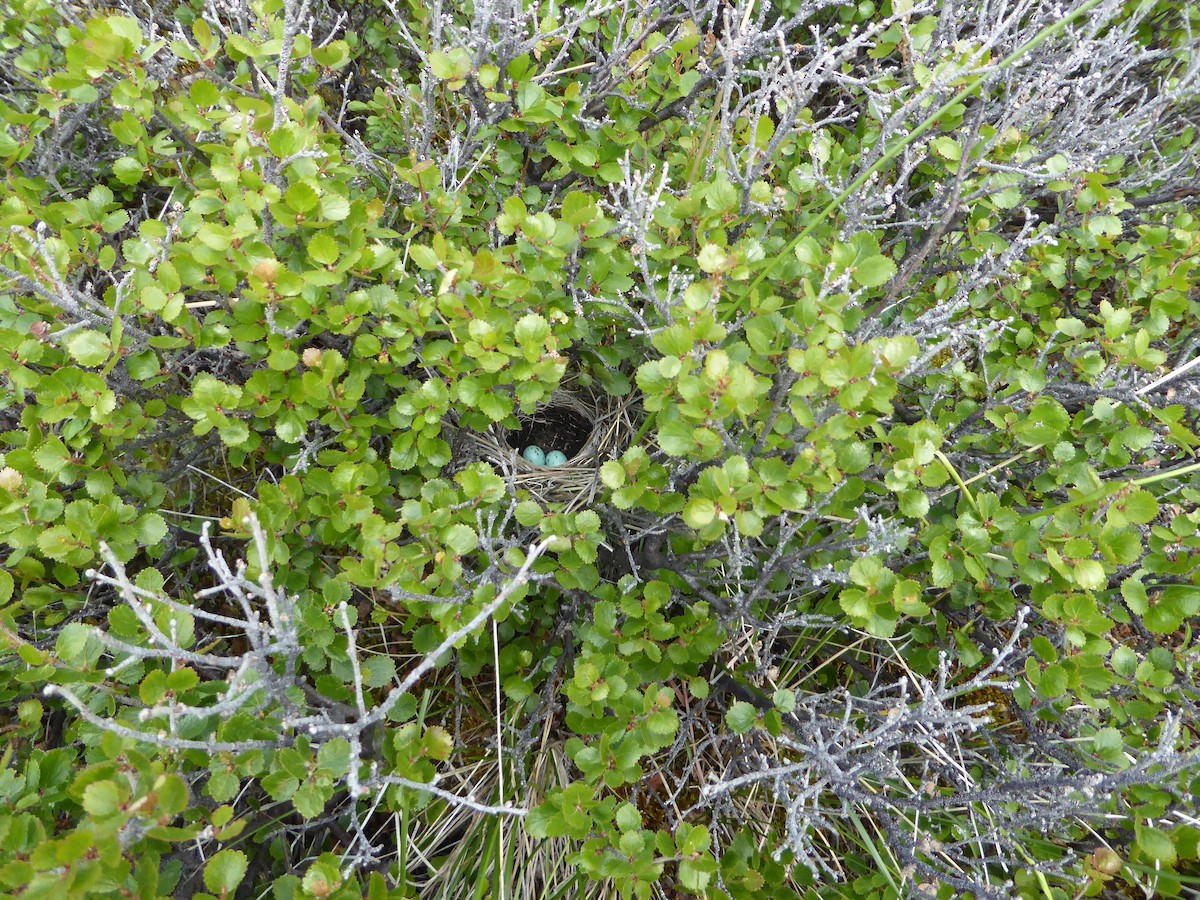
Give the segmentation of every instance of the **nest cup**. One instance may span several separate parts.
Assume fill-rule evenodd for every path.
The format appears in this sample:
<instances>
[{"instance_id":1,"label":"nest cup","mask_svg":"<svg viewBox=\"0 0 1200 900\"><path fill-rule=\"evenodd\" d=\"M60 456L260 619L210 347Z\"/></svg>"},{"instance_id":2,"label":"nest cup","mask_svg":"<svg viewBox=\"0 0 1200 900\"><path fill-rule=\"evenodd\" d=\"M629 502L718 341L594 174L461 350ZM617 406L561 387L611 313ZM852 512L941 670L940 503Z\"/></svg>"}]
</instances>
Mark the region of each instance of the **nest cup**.
<instances>
[{"instance_id":1,"label":"nest cup","mask_svg":"<svg viewBox=\"0 0 1200 900\"><path fill-rule=\"evenodd\" d=\"M599 469L604 462L619 456L635 433L630 411L631 399L612 397L576 387L561 387L533 415L518 415L520 427L513 430L496 424L483 433L466 432L461 435L465 463L481 459L491 463L515 489L526 490L542 502L566 502L568 510L590 503L599 489ZM567 457L567 463L552 467L534 465L521 456L521 451L530 444L540 446L544 451L561 450Z\"/></svg>"}]
</instances>

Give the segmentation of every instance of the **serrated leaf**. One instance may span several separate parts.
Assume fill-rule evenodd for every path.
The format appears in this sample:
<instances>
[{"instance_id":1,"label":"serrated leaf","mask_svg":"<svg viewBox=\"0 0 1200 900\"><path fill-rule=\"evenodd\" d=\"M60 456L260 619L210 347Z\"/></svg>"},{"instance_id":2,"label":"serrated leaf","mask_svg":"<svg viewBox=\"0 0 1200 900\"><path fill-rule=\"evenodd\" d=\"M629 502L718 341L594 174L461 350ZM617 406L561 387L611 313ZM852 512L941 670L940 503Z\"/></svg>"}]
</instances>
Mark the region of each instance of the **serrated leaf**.
<instances>
[{"instance_id":1,"label":"serrated leaf","mask_svg":"<svg viewBox=\"0 0 1200 900\"><path fill-rule=\"evenodd\" d=\"M314 235L309 241L307 247L309 257L314 261L323 265L333 264L337 261L339 254L338 244L334 238L324 232Z\"/></svg>"},{"instance_id":2,"label":"serrated leaf","mask_svg":"<svg viewBox=\"0 0 1200 900\"><path fill-rule=\"evenodd\" d=\"M111 781L100 781L89 784L84 791L82 803L85 811L90 815L97 818L102 818L113 814L119 811L121 806L121 794L116 784Z\"/></svg>"},{"instance_id":3,"label":"serrated leaf","mask_svg":"<svg viewBox=\"0 0 1200 900\"><path fill-rule=\"evenodd\" d=\"M1072 576L1076 584L1087 590L1099 590L1107 584L1107 576L1102 565L1098 560L1077 560L1072 571Z\"/></svg>"},{"instance_id":4,"label":"serrated leaf","mask_svg":"<svg viewBox=\"0 0 1200 900\"><path fill-rule=\"evenodd\" d=\"M137 519L137 539L144 546L153 546L163 540L167 533L167 524L164 518L156 513L145 513Z\"/></svg>"},{"instance_id":5,"label":"serrated leaf","mask_svg":"<svg viewBox=\"0 0 1200 900\"><path fill-rule=\"evenodd\" d=\"M955 161L961 158L961 149L958 143L950 137L942 136L934 139L931 143L932 149L941 157L948 160Z\"/></svg>"},{"instance_id":6,"label":"serrated leaf","mask_svg":"<svg viewBox=\"0 0 1200 900\"><path fill-rule=\"evenodd\" d=\"M739 734L748 732L754 725L757 718L757 711L753 705L743 701L736 701L725 714L725 721L732 731Z\"/></svg>"},{"instance_id":7,"label":"serrated leaf","mask_svg":"<svg viewBox=\"0 0 1200 900\"><path fill-rule=\"evenodd\" d=\"M129 376L139 381L144 381L160 374L161 364L157 355L149 349L128 355L125 360L125 366Z\"/></svg>"},{"instance_id":8,"label":"serrated leaf","mask_svg":"<svg viewBox=\"0 0 1200 900\"><path fill-rule=\"evenodd\" d=\"M705 527L715 519L717 508L715 503L707 498L700 497L690 500L684 510L683 517L686 524L692 528L699 529Z\"/></svg>"},{"instance_id":9,"label":"serrated leaf","mask_svg":"<svg viewBox=\"0 0 1200 900\"><path fill-rule=\"evenodd\" d=\"M452 736L444 727L434 725L427 728L423 736L422 742L425 749L425 754L428 758L439 761L448 760L452 752L454 744Z\"/></svg>"},{"instance_id":10,"label":"serrated leaf","mask_svg":"<svg viewBox=\"0 0 1200 900\"><path fill-rule=\"evenodd\" d=\"M709 243L702 248L697 256L697 263L702 271L711 274L719 271L725 265L726 253L724 249L715 244Z\"/></svg>"},{"instance_id":11,"label":"serrated leaf","mask_svg":"<svg viewBox=\"0 0 1200 900\"><path fill-rule=\"evenodd\" d=\"M462 523L449 526L442 534L442 543L457 556L461 556L471 552L478 546L478 536L475 531Z\"/></svg>"},{"instance_id":12,"label":"serrated leaf","mask_svg":"<svg viewBox=\"0 0 1200 900\"><path fill-rule=\"evenodd\" d=\"M336 778L343 776L348 772L351 758L351 748L349 742L342 738L336 738L323 743L317 753L317 763L319 767L330 770Z\"/></svg>"},{"instance_id":13,"label":"serrated leaf","mask_svg":"<svg viewBox=\"0 0 1200 900\"><path fill-rule=\"evenodd\" d=\"M1136 826L1136 835L1135 842L1138 848L1152 861L1167 866L1173 865L1178 857L1174 842L1169 834L1160 829L1147 826Z\"/></svg>"},{"instance_id":14,"label":"serrated leaf","mask_svg":"<svg viewBox=\"0 0 1200 900\"><path fill-rule=\"evenodd\" d=\"M863 260L855 265L852 277L857 284L867 287L878 287L888 282L895 276L897 269L893 261L882 255L876 255Z\"/></svg>"},{"instance_id":15,"label":"serrated leaf","mask_svg":"<svg viewBox=\"0 0 1200 900\"><path fill-rule=\"evenodd\" d=\"M379 688L392 682L395 675L395 661L389 657L382 655L373 655L362 661L363 681L366 686L372 688Z\"/></svg>"},{"instance_id":16,"label":"serrated leaf","mask_svg":"<svg viewBox=\"0 0 1200 900\"><path fill-rule=\"evenodd\" d=\"M306 214L316 207L320 198L318 191L309 182L299 182L288 187L284 194L284 202L296 213Z\"/></svg>"},{"instance_id":17,"label":"serrated leaf","mask_svg":"<svg viewBox=\"0 0 1200 900\"><path fill-rule=\"evenodd\" d=\"M55 654L64 661L71 662L81 657L85 651L91 632L91 627L79 622L73 622L65 626L60 632L55 643Z\"/></svg>"},{"instance_id":18,"label":"serrated leaf","mask_svg":"<svg viewBox=\"0 0 1200 900\"><path fill-rule=\"evenodd\" d=\"M669 422L659 427L658 440L659 445L664 452L672 456L683 457L696 448L697 442L694 436L692 426L681 422Z\"/></svg>"},{"instance_id":19,"label":"serrated leaf","mask_svg":"<svg viewBox=\"0 0 1200 900\"><path fill-rule=\"evenodd\" d=\"M449 53L438 51L428 54L428 62L433 73L439 80L450 80L464 77L471 69L470 57L463 48L455 48Z\"/></svg>"},{"instance_id":20,"label":"serrated leaf","mask_svg":"<svg viewBox=\"0 0 1200 900\"><path fill-rule=\"evenodd\" d=\"M545 516L545 512L540 505L533 501L522 501L517 506L514 512L515 517L519 523L527 527L531 527L535 525L540 524Z\"/></svg>"},{"instance_id":21,"label":"serrated leaf","mask_svg":"<svg viewBox=\"0 0 1200 900\"><path fill-rule=\"evenodd\" d=\"M608 460L600 467L600 479L607 487L614 490L621 487L625 483L626 477L624 466L619 462L615 460Z\"/></svg>"},{"instance_id":22,"label":"serrated leaf","mask_svg":"<svg viewBox=\"0 0 1200 900\"><path fill-rule=\"evenodd\" d=\"M570 192L563 199L560 214L562 220L574 226L586 225L595 219L598 213L596 201L590 196L577 192Z\"/></svg>"},{"instance_id":23,"label":"serrated leaf","mask_svg":"<svg viewBox=\"0 0 1200 900\"><path fill-rule=\"evenodd\" d=\"M111 354L112 347L108 336L92 331L83 331L71 335L67 340L67 347L72 357L81 365L88 367L94 367L99 366L106 362Z\"/></svg>"},{"instance_id":24,"label":"serrated leaf","mask_svg":"<svg viewBox=\"0 0 1200 900\"><path fill-rule=\"evenodd\" d=\"M1159 510L1158 504L1153 495L1146 491L1138 489L1132 492L1127 496L1121 499L1117 504L1126 519L1133 524L1147 524L1151 522L1157 517Z\"/></svg>"},{"instance_id":25,"label":"serrated leaf","mask_svg":"<svg viewBox=\"0 0 1200 900\"><path fill-rule=\"evenodd\" d=\"M291 157L302 149L304 143L303 136L297 126L290 124L286 124L281 127L272 131L268 139L268 147L273 155L281 159Z\"/></svg>"},{"instance_id":26,"label":"serrated leaf","mask_svg":"<svg viewBox=\"0 0 1200 900\"><path fill-rule=\"evenodd\" d=\"M1068 681L1067 671L1060 665L1056 663L1046 667L1041 676L1038 686L1038 692L1041 697L1049 699L1061 696L1066 692Z\"/></svg>"},{"instance_id":27,"label":"serrated leaf","mask_svg":"<svg viewBox=\"0 0 1200 900\"><path fill-rule=\"evenodd\" d=\"M234 893L244 877L248 868L248 859L243 851L226 849L219 852L210 858L206 865L203 878L206 888L215 895L230 896Z\"/></svg>"},{"instance_id":28,"label":"serrated leaf","mask_svg":"<svg viewBox=\"0 0 1200 900\"><path fill-rule=\"evenodd\" d=\"M348 217L350 210L350 204L348 199L336 193L327 193L322 196L319 203L321 216L330 221L343 221Z\"/></svg>"},{"instance_id":29,"label":"serrated leaf","mask_svg":"<svg viewBox=\"0 0 1200 900\"><path fill-rule=\"evenodd\" d=\"M158 801L159 810L163 815L174 816L183 811L188 806L189 794L185 781L177 775L168 773L157 777L154 788Z\"/></svg>"},{"instance_id":30,"label":"serrated leaf","mask_svg":"<svg viewBox=\"0 0 1200 900\"><path fill-rule=\"evenodd\" d=\"M306 782L298 787L291 799L296 810L306 819L312 819L322 814L329 799L332 794L332 789L324 788L310 782Z\"/></svg>"},{"instance_id":31,"label":"serrated leaf","mask_svg":"<svg viewBox=\"0 0 1200 900\"><path fill-rule=\"evenodd\" d=\"M212 772L208 779L204 790L205 794L217 802L221 803L233 799L237 794L241 786L240 779L234 774L224 770Z\"/></svg>"},{"instance_id":32,"label":"serrated leaf","mask_svg":"<svg viewBox=\"0 0 1200 900\"><path fill-rule=\"evenodd\" d=\"M518 321L514 330L514 337L519 346L541 348L550 333L550 326L546 319L538 314L527 314Z\"/></svg>"}]
</instances>

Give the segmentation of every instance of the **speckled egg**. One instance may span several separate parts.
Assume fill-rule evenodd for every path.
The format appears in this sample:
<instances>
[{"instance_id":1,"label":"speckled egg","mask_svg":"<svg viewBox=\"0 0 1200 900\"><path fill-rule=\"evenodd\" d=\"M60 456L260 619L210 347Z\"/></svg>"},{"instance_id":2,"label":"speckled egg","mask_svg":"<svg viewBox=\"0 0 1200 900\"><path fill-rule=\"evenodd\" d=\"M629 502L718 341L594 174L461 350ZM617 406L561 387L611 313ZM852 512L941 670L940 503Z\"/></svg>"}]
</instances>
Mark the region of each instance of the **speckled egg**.
<instances>
[{"instance_id":1,"label":"speckled egg","mask_svg":"<svg viewBox=\"0 0 1200 900\"><path fill-rule=\"evenodd\" d=\"M566 454L558 450L552 450L545 455L545 465L551 467L564 465L567 461Z\"/></svg>"},{"instance_id":2,"label":"speckled egg","mask_svg":"<svg viewBox=\"0 0 1200 900\"><path fill-rule=\"evenodd\" d=\"M522 455L527 461L535 465L541 466L546 464L546 456L542 449L536 445L530 445L523 450Z\"/></svg>"}]
</instances>

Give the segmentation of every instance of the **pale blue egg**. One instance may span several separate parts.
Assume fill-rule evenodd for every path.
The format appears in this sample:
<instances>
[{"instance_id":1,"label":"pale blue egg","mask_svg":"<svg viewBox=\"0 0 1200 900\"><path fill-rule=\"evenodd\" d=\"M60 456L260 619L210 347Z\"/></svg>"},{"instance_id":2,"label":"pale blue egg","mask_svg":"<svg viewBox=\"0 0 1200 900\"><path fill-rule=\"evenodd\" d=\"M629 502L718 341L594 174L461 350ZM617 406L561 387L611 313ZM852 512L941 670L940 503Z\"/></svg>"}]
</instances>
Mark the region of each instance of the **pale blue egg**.
<instances>
[{"instance_id":1,"label":"pale blue egg","mask_svg":"<svg viewBox=\"0 0 1200 900\"><path fill-rule=\"evenodd\" d=\"M567 461L567 456L561 451L553 450L545 455L545 465L553 467L564 465Z\"/></svg>"},{"instance_id":2,"label":"pale blue egg","mask_svg":"<svg viewBox=\"0 0 1200 900\"><path fill-rule=\"evenodd\" d=\"M544 452L538 445L530 445L523 450L522 455L529 463L540 466L545 465L546 459Z\"/></svg>"}]
</instances>

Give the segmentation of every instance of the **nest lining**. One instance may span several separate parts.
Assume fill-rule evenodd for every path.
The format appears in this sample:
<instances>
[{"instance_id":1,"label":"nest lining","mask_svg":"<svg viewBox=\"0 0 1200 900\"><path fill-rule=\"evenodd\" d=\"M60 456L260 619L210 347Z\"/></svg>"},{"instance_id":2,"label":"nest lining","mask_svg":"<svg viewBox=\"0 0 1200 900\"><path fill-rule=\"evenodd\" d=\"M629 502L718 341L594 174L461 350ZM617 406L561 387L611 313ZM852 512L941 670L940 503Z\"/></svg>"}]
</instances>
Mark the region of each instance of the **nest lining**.
<instances>
[{"instance_id":1,"label":"nest lining","mask_svg":"<svg viewBox=\"0 0 1200 900\"><path fill-rule=\"evenodd\" d=\"M554 449L564 453L569 461L581 452L593 430L593 422L582 414L568 407L549 407L531 417L519 417L522 421L521 430L509 432L505 435L506 442L518 454L529 445L536 445L547 453Z\"/></svg>"},{"instance_id":2,"label":"nest lining","mask_svg":"<svg viewBox=\"0 0 1200 900\"><path fill-rule=\"evenodd\" d=\"M605 461L619 456L635 432L631 414L631 399L594 394L590 391L564 387L559 389L532 415L517 415L521 427L513 431L496 424L483 434L471 432L463 434L464 463L482 459L492 464L514 489L526 490L543 503L550 501L566 502L568 511L591 501L599 489L599 468ZM519 455L531 443L547 451L558 449L568 456L567 463L554 467L536 466Z\"/></svg>"}]
</instances>

